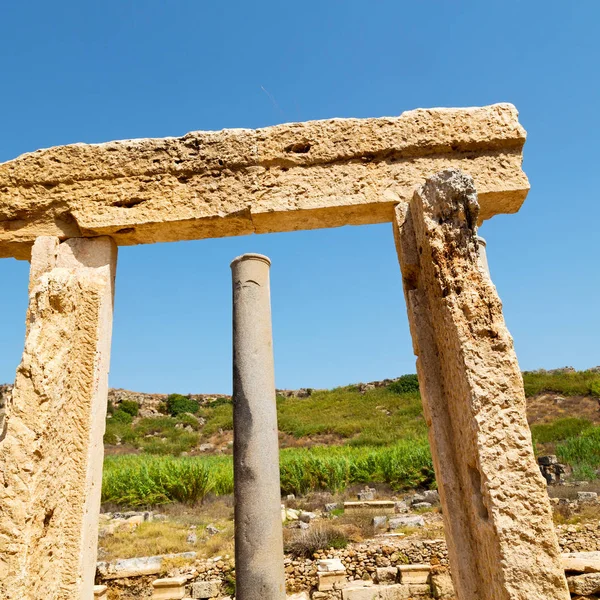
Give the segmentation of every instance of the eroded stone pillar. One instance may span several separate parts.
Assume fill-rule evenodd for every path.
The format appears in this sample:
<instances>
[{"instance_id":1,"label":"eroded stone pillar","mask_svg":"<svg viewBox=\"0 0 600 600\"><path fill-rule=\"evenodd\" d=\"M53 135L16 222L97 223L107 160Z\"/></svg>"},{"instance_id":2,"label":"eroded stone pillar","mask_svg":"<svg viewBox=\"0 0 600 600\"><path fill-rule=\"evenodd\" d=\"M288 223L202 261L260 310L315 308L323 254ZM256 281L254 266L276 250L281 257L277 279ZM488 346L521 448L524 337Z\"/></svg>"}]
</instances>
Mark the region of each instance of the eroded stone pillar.
<instances>
[{"instance_id":1,"label":"eroded stone pillar","mask_svg":"<svg viewBox=\"0 0 600 600\"><path fill-rule=\"evenodd\" d=\"M0 597L4 600L90 600L93 596L103 459L103 439L107 400L114 283L117 254L115 243L108 237L71 239L61 243L54 237L40 237L34 244L32 253L25 346L0 438Z\"/></svg>"},{"instance_id":2,"label":"eroded stone pillar","mask_svg":"<svg viewBox=\"0 0 600 600\"><path fill-rule=\"evenodd\" d=\"M280 497L279 455L271 320L269 274L270 262L267 257L255 254L246 254L235 259L231 264L233 281L233 406L234 430L235 538L236 596L239 600L281 600L286 599Z\"/></svg>"},{"instance_id":3,"label":"eroded stone pillar","mask_svg":"<svg viewBox=\"0 0 600 600\"><path fill-rule=\"evenodd\" d=\"M570 598L561 564L546 488L533 454L521 374L511 339L504 322L501 304L491 280L479 263L476 228L479 206L472 178L452 168L430 178L417 190L408 207L398 206L395 226L396 238L424 408L441 499L454 586L459 600L566 600Z\"/></svg>"}]
</instances>

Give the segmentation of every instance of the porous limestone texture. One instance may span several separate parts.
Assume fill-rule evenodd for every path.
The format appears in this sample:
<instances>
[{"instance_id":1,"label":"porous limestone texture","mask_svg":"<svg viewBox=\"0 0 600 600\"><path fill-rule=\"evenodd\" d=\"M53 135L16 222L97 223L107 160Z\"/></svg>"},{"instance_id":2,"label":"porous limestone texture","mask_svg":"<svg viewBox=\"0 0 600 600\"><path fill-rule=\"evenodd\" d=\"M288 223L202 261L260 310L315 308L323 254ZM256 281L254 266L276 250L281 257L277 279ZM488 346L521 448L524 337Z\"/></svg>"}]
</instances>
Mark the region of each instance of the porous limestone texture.
<instances>
[{"instance_id":1,"label":"porous limestone texture","mask_svg":"<svg viewBox=\"0 0 600 600\"><path fill-rule=\"evenodd\" d=\"M523 384L512 341L504 322L501 303L491 280L479 262L476 226L479 219L479 206L473 178L453 168L432 176L417 189L409 205L399 205L397 212L396 239L423 402L443 511L452 575L459 600L568 600L569 594L563 572L545 484L536 463L526 417Z\"/></svg>"},{"instance_id":2,"label":"porous limestone texture","mask_svg":"<svg viewBox=\"0 0 600 600\"><path fill-rule=\"evenodd\" d=\"M443 108L411 110L398 117L370 119L337 119L280 125L258 130L241 129L190 133L180 138L125 140L94 145L76 144L32 152L0 165L0 257L28 258L32 242L40 235L70 237L110 235L118 245L126 245L376 223L393 221L395 204L409 202L415 187L430 175L449 167L457 167L473 176L479 192L481 221L500 213L517 212L530 187L521 167L523 146L526 134L511 103L473 108Z\"/></svg>"},{"instance_id":3,"label":"porous limestone texture","mask_svg":"<svg viewBox=\"0 0 600 600\"><path fill-rule=\"evenodd\" d=\"M236 594L237 600L285 600L285 581L280 496L279 454L271 318L269 274L270 262L268 258L258 254L245 254L232 261L233 309L233 390L235 533Z\"/></svg>"},{"instance_id":4,"label":"porous limestone texture","mask_svg":"<svg viewBox=\"0 0 600 600\"><path fill-rule=\"evenodd\" d=\"M117 249L111 238L72 239L60 244L57 237L37 239L33 247L25 345L0 438L0 598L6 600L90 600L93 596L102 473L104 424L106 413L114 283Z\"/></svg>"}]
</instances>

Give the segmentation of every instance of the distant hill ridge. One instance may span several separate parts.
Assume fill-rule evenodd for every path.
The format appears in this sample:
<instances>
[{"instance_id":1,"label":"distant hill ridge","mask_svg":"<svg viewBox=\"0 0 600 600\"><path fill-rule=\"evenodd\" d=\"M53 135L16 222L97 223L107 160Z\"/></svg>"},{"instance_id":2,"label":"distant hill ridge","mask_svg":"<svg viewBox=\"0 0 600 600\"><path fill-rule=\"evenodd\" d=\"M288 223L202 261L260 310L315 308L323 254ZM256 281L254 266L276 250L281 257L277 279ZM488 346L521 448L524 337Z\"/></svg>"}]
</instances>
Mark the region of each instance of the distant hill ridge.
<instances>
[{"instance_id":1,"label":"distant hill ridge","mask_svg":"<svg viewBox=\"0 0 600 600\"><path fill-rule=\"evenodd\" d=\"M135 401L140 406L139 417L148 417L161 414L159 407L168 399L168 394L138 392L119 388L110 388L108 394L108 402L117 408L123 400ZM593 367L584 371L578 371L572 367L567 366L562 368L547 370L543 369L523 372L525 383L526 393L528 389L528 379L547 378L559 380L561 375L566 375L568 380L570 375L595 374L600 376L600 366ZM309 387L294 390L282 389L276 390L278 396L289 398L309 398L314 392L327 391ZM351 385L362 393L374 389L388 386L401 378L392 378L364 383L360 383ZM231 395L223 394L184 394L188 398L198 401L201 406L219 399L230 399ZM0 428L1 430L5 408L13 386L12 384L0 384ZM565 393L561 385L557 384L541 391L550 391L558 393ZM567 392L566 395L589 395L585 393L574 394ZM528 396L535 395L528 392Z\"/></svg>"}]
</instances>

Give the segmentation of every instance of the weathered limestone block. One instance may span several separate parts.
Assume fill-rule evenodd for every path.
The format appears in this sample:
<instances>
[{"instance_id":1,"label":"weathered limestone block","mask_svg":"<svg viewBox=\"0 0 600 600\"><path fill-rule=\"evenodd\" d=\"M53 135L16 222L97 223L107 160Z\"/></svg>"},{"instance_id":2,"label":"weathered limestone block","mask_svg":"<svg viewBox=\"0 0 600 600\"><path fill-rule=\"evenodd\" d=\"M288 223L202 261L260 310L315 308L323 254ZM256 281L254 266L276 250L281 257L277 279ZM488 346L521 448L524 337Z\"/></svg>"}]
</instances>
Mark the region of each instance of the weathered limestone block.
<instances>
[{"instance_id":1,"label":"weathered limestone block","mask_svg":"<svg viewBox=\"0 0 600 600\"><path fill-rule=\"evenodd\" d=\"M376 570L376 582L379 584L383 584L396 583L398 576L398 567L377 567Z\"/></svg>"},{"instance_id":2,"label":"weathered limestone block","mask_svg":"<svg viewBox=\"0 0 600 600\"><path fill-rule=\"evenodd\" d=\"M513 105L498 104L481 108L412 110L394 118L366 119L337 119L280 125L264 129L190 133L180 138L127 140L93 145L77 144L32 152L0 165L0 257L27 258L33 241L40 235L67 237L111 235L118 245L126 245L386 222L393 221L395 204L409 202L414 188L429 176L447 167L457 167L472 175L479 189L482 221L500 213L517 212L530 188L520 165L525 134Z\"/></svg>"},{"instance_id":3,"label":"weathered limestone block","mask_svg":"<svg viewBox=\"0 0 600 600\"><path fill-rule=\"evenodd\" d=\"M587 573L580 575L572 576L567 578L569 589L571 593L585 596L589 596L593 594L600 594L600 573Z\"/></svg>"},{"instance_id":4,"label":"weathered limestone block","mask_svg":"<svg viewBox=\"0 0 600 600\"><path fill-rule=\"evenodd\" d=\"M95 585L93 589L93 596L94 600L108 600L108 589L106 585Z\"/></svg>"},{"instance_id":5,"label":"weathered limestone block","mask_svg":"<svg viewBox=\"0 0 600 600\"><path fill-rule=\"evenodd\" d=\"M92 598L95 571L103 455L103 438L106 408L112 320L113 293L117 248L110 238L75 239L59 244L58 238L40 238L33 247L25 346L0 439L0 597L4 600L75 600Z\"/></svg>"},{"instance_id":6,"label":"weathered limestone block","mask_svg":"<svg viewBox=\"0 0 600 600\"><path fill-rule=\"evenodd\" d=\"M428 179L416 192L408 207L397 207L397 243L423 402L442 505L453 581L459 600L565 600L569 598L544 482L535 461L526 416L522 379L511 339L504 322L500 300L488 275L479 265L476 231L479 209L473 178L451 168Z\"/></svg>"},{"instance_id":7,"label":"weathered limestone block","mask_svg":"<svg viewBox=\"0 0 600 600\"><path fill-rule=\"evenodd\" d=\"M407 515L405 516L399 516L393 517L389 519L389 527L391 530L406 527L410 528L415 527L425 527L425 522L422 516L418 515Z\"/></svg>"},{"instance_id":8,"label":"weathered limestone block","mask_svg":"<svg viewBox=\"0 0 600 600\"><path fill-rule=\"evenodd\" d=\"M369 585L368 582L357 582L349 585L342 589L342 600L415 600L418 598L431 598L431 589L429 585L425 584L403 584L381 585Z\"/></svg>"},{"instance_id":9,"label":"weathered limestone block","mask_svg":"<svg viewBox=\"0 0 600 600\"><path fill-rule=\"evenodd\" d=\"M387 515L395 514L395 508L396 504L394 501L378 500L373 500L369 501L352 501L344 502L344 512L352 512L352 514L359 513L369 513Z\"/></svg>"},{"instance_id":10,"label":"weathered limestone block","mask_svg":"<svg viewBox=\"0 0 600 600\"><path fill-rule=\"evenodd\" d=\"M565 553L561 554L561 559L562 565L565 571L582 573L595 572L600 573L600 552L596 551L589 552L581 552Z\"/></svg>"},{"instance_id":11,"label":"weathered limestone block","mask_svg":"<svg viewBox=\"0 0 600 600\"><path fill-rule=\"evenodd\" d=\"M444 600L453 600L455 597L454 589L450 574L446 572L436 572L431 574L431 593L434 598Z\"/></svg>"},{"instance_id":12,"label":"weathered limestone block","mask_svg":"<svg viewBox=\"0 0 600 600\"><path fill-rule=\"evenodd\" d=\"M160 573L163 569L164 562L170 559L175 559L187 561L193 561L196 557L196 552L181 553L124 559L118 559L114 561L102 561L97 563L97 573L103 580L127 578L128 577L139 577L145 575L155 575Z\"/></svg>"},{"instance_id":13,"label":"weathered limestone block","mask_svg":"<svg viewBox=\"0 0 600 600\"><path fill-rule=\"evenodd\" d=\"M173 577L171 578L163 578L153 581L153 591L152 600L180 600L184 598L185 594L185 589L186 577Z\"/></svg>"},{"instance_id":14,"label":"weathered limestone block","mask_svg":"<svg viewBox=\"0 0 600 600\"><path fill-rule=\"evenodd\" d=\"M328 591L341 589L347 582L345 569L328 572L318 572L317 575L318 580L317 589L319 591Z\"/></svg>"},{"instance_id":15,"label":"weathered limestone block","mask_svg":"<svg viewBox=\"0 0 600 600\"><path fill-rule=\"evenodd\" d=\"M427 584L393 584L395 585L384 586L380 586L379 595L379 600L416 600L420 598L431 598L431 587Z\"/></svg>"},{"instance_id":16,"label":"weathered limestone block","mask_svg":"<svg viewBox=\"0 0 600 600\"><path fill-rule=\"evenodd\" d=\"M380 586L373 585L369 582L354 582L345 587L342 591L342 600L379 600L379 592Z\"/></svg>"},{"instance_id":17,"label":"weathered limestone block","mask_svg":"<svg viewBox=\"0 0 600 600\"><path fill-rule=\"evenodd\" d=\"M196 582L191 585L191 592L190 594L193 599L204 600L217 597L219 595L221 588L221 580L211 580L207 581L202 581Z\"/></svg>"},{"instance_id":18,"label":"weathered limestone block","mask_svg":"<svg viewBox=\"0 0 600 600\"><path fill-rule=\"evenodd\" d=\"M398 570L401 583L408 584L426 584L428 581L431 569L430 565L424 564L410 564L408 565L402 565L398 566Z\"/></svg>"}]
</instances>

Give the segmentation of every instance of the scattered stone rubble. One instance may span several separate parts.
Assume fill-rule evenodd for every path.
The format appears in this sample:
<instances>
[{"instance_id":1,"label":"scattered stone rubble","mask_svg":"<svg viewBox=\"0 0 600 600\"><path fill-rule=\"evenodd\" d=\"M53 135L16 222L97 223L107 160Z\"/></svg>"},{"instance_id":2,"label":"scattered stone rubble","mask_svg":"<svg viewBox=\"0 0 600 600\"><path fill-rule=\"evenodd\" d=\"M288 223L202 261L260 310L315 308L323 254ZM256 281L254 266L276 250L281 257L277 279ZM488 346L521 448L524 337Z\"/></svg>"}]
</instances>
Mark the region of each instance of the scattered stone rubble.
<instances>
[{"instance_id":1,"label":"scattered stone rubble","mask_svg":"<svg viewBox=\"0 0 600 600\"><path fill-rule=\"evenodd\" d=\"M332 549L318 552L311 558L285 557L286 584L289 593L299 595L311 593L314 600L393 600L411 597L452 599L454 594L448 571L448 555L444 539L421 539L396 533L384 533L361 543L354 543L343 549ZM171 559L188 562L189 566L170 569L169 575L185 578L185 594L177 598L205 599L226 597L226 581L234 575L234 562L231 556L199 559L193 551L176 555L157 556L98 563L97 582L112 585L125 581L127 577L146 582L149 598L153 580L148 575L161 578ZM556 526L564 566L574 598L593 598L599 596L594 583L600 574L600 521L561 525ZM395 501L379 500L345 503L351 510L364 511L375 519L385 519L385 529L425 527L427 522L440 516L435 513L412 514L408 512L424 502L434 505L440 500L436 491L424 491ZM140 522L165 518L161 514L141 511L103 514L101 532L114 523L123 528L135 528ZM310 526L313 521L328 517L327 507L320 513L282 507L282 517L289 526ZM599 503L595 492L578 492L574 499L554 498L551 502L558 507L565 507L575 512L584 506ZM427 582L409 580L411 574L426 572L430 575ZM159 593L166 593L163 586Z\"/></svg>"},{"instance_id":2,"label":"scattered stone rubble","mask_svg":"<svg viewBox=\"0 0 600 600\"><path fill-rule=\"evenodd\" d=\"M455 598L443 548L443 540L424 540L421 547L416 541L411 542L418 554L412 556L430 556L423 562L397 562L397 556L387 554L385 545L380 553L374 551L375 560L369 560L369 547L364 553L356 552L355 556L365 558L366 574L357 578L351 567L358 564L347 561L348 555L343 553L334 558L321 558L303 561L306 565L310 564L311 585L302 587L291 585L290 564L299 562L286 560L286 577L289 591L295 600L308 600L309 596L314 600L403 600L411 598L438 598L444 600L451 600ZM152 600L204 600L228 598L224 581L224 573L233 574L233 563L228 563L220 577L213 569L199 574L200 564L196 563L196 567L180 570L185 574L152 580ZM595 599L600 593L600 551L565 553L561 556L571 594L576 599ZM94 599L106 599L106 585L97 585L94 591ZM428 550L419 554L418 547ZM434 547L443 552L432 553ZM410 546L404 545L405 551Z\"/></svg>"}]
</instances>

